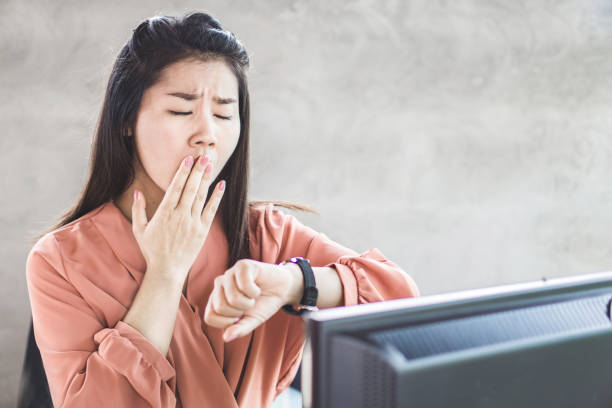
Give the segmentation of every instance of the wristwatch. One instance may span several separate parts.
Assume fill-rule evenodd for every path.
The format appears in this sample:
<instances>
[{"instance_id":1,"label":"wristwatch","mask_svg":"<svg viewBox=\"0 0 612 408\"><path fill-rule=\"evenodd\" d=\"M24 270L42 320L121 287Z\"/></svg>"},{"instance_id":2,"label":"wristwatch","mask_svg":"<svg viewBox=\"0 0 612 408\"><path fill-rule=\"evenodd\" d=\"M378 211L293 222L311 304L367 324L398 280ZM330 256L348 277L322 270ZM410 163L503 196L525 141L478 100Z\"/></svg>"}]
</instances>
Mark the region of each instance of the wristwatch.
<instances>
[{"instance_id":1,"label":"wristwatch","mask_svg":"<svg viewBox=\"0 0 612 408\"><path fill-rule=\"evenodd\" d=\"M307 312L318 310L316 306L318 291L316 287L315 277L309 262L307 259L300 257L293 257L279 264L280 266L290 262L297 264L300 268L302 272L304 280L304 290L302 298L299 305L285 305L281 308L286 312L293 315L301 315Z\"/></svg>"}]
</instances>

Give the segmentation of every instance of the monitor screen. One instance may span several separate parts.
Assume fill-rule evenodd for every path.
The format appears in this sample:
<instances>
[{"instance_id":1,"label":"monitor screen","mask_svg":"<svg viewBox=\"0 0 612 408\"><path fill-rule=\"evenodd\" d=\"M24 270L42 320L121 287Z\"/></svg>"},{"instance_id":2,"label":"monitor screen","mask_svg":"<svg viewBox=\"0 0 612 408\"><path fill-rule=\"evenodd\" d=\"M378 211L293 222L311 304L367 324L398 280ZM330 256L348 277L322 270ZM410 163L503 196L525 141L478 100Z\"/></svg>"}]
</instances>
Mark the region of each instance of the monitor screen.
<instances>
[{"instance_id":1,"label":"monitor screen","mask_svg":"<svg viewBox=\"0 0 612 408\"><path fill-rule=\"evenodd\" d=\"M442 407L455 406L478 407L564 407L612 407L612 324L610 320L610 301L612 297L612 272L601 273L437 295L321 310L309 314L305 321L307 335L301 374L304 407Z\"/></svg>"}]
</instances>

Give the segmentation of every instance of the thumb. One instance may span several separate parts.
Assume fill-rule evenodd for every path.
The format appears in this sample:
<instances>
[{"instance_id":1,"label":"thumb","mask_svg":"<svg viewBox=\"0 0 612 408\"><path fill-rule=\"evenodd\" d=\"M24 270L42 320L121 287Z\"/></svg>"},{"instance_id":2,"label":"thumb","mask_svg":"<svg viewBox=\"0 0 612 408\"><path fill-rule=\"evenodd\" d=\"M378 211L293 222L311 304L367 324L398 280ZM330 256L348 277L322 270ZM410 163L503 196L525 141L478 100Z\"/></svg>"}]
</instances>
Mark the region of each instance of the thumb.
<instances>
[{"instance_id":1,"label":"thumb","mask_svg":"<svg viewBox=\"0 0 612 408\"><path fill-rule=\"evenodd\" d=\"M147 220L145 209L146 205L144 195L139 190L135 189L134 192L134 199L132 205L132 228L135 235L139 235L144 229L148 221Z\"/></svg>"},{"instance_id":2,"label":"thumb","mask_svg":"<svg viewBox=\"0 0 612 408\"><path fill-rule=\"evenodd\" d=\"M251 316L243 316L237 323L233 324L226 329L223 334L223 338L225 342L231 341L239 337L241 337L251 332L263 322L260 318L258 318Z\"/></svg>"}]
</instances>

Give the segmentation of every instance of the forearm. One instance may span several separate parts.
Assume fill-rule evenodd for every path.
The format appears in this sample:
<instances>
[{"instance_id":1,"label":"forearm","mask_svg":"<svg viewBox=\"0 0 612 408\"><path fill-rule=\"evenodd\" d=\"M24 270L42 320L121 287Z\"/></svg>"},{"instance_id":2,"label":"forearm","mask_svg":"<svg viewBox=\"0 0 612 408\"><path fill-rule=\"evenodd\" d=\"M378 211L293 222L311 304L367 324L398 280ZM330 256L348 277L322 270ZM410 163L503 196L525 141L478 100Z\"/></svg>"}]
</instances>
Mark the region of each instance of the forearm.
<instances>
[{"instance_id":1,"label":"forearm","mask_svg":"<svg viewBox=\"0 0 612 408\"><path fill-rule=\"evenodd\" d=\"M148 270L145 276L129 310L122 320L137 330L153 344L162 354L166 357L173 333L182 288L182 284L176 280L163 278L158 274L152 273Z\"/></svg>"},{"instance_id":2,"label":"forearm","mask_svg":"<svg viewBox=\"0 0 612 408\"><path fill-rule=\"evenodd\" d=\"M344 306L344 293L342 284L336 269L331 267L312 267L318 292L317 305L319 309ZM293 263L285 264L291 272L292 279L290 281L290 287L288 293L288 304L298 305L303 295L304 286L303 275L299 266Z\"/></svg>"}]
</instances>

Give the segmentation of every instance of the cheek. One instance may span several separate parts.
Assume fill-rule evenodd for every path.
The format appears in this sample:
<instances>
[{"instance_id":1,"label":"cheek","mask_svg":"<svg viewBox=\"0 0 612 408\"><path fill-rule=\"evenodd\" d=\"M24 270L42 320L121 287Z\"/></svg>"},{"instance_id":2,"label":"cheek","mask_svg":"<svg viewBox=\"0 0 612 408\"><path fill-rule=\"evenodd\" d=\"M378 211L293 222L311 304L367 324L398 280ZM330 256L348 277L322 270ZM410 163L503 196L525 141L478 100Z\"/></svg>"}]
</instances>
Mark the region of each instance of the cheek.
<instances>
[{"instance_id":1,"label":"cheek","mask_svg":"<svg viewBox=\"0 0 612 408\"><path fill-rule=\"evenodd\" d=\"M181 160L180 154L181 150L176 138L172 137L172 129L168 129L161 121L149 120L145 117L137 123L136 130L136 146L138 154L144 170L157 186L165 191L169 185L177 169L177 165Z\"/></svg>"},{"instance_id":2,"label":"cheek","mask_svg":"<svg viewBox=\"0 0 612 408\"><path fill-rule=\"evenodd\" d=\"M226 163L229 158L233 153L237 145L239 139L240 129L240 125L238 122L238 125L232 128L232 130L222 139L222 143L220 145L220 154L221 152L223 162Z\"/></svg>"}]
</instances>

